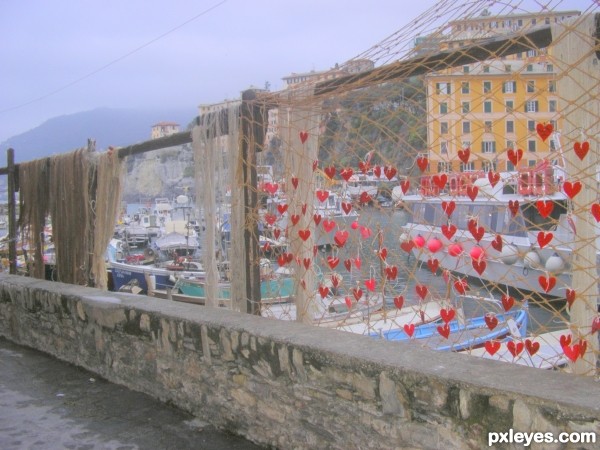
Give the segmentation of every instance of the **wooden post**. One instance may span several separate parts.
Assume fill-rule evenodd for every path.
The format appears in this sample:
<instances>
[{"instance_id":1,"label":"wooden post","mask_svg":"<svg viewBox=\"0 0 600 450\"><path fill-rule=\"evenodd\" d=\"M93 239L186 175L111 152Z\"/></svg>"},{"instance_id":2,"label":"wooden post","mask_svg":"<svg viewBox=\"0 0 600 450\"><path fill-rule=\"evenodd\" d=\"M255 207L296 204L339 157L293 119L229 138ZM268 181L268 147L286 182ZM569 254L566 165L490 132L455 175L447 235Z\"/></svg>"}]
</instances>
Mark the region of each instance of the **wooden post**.
<instances>
[{"instance_id":1,"label":"wooden post","mask_svg":"<svg viewBox=\"0 0 600 450\"><path fill-rule=\"evenodd\" d=\"M260 107L256 100L256 93L253 89L242 92L241 119L241 125L240 136L243 179L244 241L246 268L246 288L247 310L248 314L260 314L260 302L261 298L260 287L260 264L258 219L258 195L256 161L256 150L260 151L264 138L265 120Z\"/></svg>"},{"instance_id":2,"label":"wooden post","mask_svg":"<svg viewBox=\"0 0 600 450\"><path fill-rule=\"evenodd\" d=\"M18 190L18 180L17 171L14 162L14 150L10 147L7 151L8 187L8 228L9 250L9 274L17 274L17 267L16 236L17 232L16 221L16 209L15 194Z\"/></svg>"},{"instance_id":3,"label":"wooden post","mask_svg":"<svg viewBox=\"0 0 600 450\"><path fill-rule=\"evenodd\" d=\"M596 374L596 361L599 348L597 336L591 334L591 323L597 315L598 289L597 254L595 222L590 212L591 206L597 199L598 187L596 176L600 155L600 103L597 96L600 79L599 62L596 56L597 43L595 37L598 30L600 14L578 17L552 27L554 45L552 49L553 58L558 70L557 91L560 97L560 108L562 119L562 139L568 181L582 183L582 190L571 202L576 225L576 236L573 246L571 287L576 290L576 298L570 309L570 318L573 344L581 338L587 340L587 350L584 356L571 365L574 373L592 376ZM590 151L582 161L574 152L574 143L588 141L590 145Z\"/></svg>"}]
</instances>

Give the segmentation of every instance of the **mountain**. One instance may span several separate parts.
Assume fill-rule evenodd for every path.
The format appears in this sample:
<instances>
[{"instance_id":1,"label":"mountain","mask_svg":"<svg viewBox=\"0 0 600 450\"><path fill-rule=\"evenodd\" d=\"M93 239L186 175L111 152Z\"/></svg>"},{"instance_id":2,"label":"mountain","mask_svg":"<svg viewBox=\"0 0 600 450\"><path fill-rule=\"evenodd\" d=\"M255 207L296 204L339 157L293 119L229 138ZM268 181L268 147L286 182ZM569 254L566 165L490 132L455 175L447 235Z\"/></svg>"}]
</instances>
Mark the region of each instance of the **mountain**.
<instances>
[{"instance_id":1,"label":"mountain","mask_svg":"<svg viewBox=\"0 0 600 450\"><path fill-rule=\"evenodd\" d=\"M138 110L107 108L100 108L88 111L56 117L48 120L36 128L10 138L0 144L0 152L4 153L9 147L14 149L16 162L24 162L54 154L68 152L85 146L90 138L96 140L96 149L101 150L110 146L126 146L150 139L151 126L157 122L166 121L179 123L182 130L186 129L188 125L198 114L197 108L174 110Z\"/></svg>"}]
</instances>

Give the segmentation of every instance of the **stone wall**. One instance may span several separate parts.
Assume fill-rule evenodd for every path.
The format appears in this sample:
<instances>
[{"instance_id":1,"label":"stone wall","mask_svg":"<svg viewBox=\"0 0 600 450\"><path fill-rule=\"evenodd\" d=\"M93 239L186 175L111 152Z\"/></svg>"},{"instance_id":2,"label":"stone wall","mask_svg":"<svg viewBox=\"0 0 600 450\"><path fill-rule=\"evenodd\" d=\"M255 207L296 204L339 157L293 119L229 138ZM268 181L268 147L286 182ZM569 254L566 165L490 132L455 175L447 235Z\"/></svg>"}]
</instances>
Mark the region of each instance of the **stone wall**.
<instances>
[{"instance_id":1,"label":"stone wall","mask_svg":"<svg viewBox=\"0 0 600 450\"><path fill-rule=\"evenodd\" d=\"M433 352L414 343L390 343L327 329L277 321L221 310L141 296L127 295L9 275L0 275L0 335L20 344L40 350L87 369L111 381L148 394L175 405L216 426L232 431L258 443L284 449L330 449L487 448L488 432L562 432L593 431L600 435L600 386L596 380L484 360L464 355ZM544 444L542 448L566 448ZM593 444L574 448L595 448Z\"/></svg>"}]
</instances>

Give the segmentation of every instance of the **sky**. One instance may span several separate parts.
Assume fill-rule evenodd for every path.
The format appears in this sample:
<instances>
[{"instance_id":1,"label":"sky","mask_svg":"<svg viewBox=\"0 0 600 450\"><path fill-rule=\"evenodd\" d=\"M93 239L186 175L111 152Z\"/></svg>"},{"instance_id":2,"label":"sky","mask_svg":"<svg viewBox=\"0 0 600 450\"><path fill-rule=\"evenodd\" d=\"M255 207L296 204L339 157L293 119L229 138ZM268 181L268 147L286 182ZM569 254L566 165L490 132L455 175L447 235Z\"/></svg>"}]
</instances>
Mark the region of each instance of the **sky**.
<instances>
[{"instance_id":1,"label":"sky","mask_svg":"<svg viewBox=\"0 0 600 450\"><path fill-rule=\"evenodd\" d=\"M200 105L239 97L242 91L252 86L263 87L267 81L273 91L283 89L282 77L294 72L325 70L359 55L410 24L425 11L449 0L175 0L169 2L152 0L0 0L0 142L33 128L53 117L103 107L126 108L195 108ZM550 7L585 10L599 0L515 0L511 3L531 3L531 8Z\"/></svg>"}]
</instances>

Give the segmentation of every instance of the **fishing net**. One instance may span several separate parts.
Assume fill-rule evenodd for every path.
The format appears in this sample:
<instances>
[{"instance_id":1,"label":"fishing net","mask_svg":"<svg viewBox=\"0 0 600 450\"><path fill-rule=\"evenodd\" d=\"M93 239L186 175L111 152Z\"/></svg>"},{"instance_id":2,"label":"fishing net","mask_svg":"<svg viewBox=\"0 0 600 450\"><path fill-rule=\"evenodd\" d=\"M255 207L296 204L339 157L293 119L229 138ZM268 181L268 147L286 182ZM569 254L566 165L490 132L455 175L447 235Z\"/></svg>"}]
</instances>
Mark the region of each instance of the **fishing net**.
<instances>
[{"instance_id":1,"label":"fishing net","mask_svg":"<svg viewBox=\"0 0 600 450\"><path fill-rule=\"evenodd\" d=\"M293 74L286 78L287 87L279 92L258 92L254 103L266 106L269 114L254 118L267 135L247 164L256 166L258 203L248 217L259 222L244 225L262 235L258 256L235 267L234 273L246 273L243 264L261 267L261 300L245 296L240 305L271 319L294 320L366 335L374 339L402 340L436 349L458 351L517 364L597 375L598 343L598 224L600 217L598 194L599 79L597 2L583 2L577 12L558 2L440 2L401 30L355 58L325 71Z\"/></svg>"}]
</instances>

